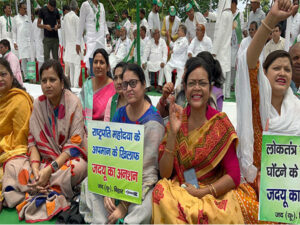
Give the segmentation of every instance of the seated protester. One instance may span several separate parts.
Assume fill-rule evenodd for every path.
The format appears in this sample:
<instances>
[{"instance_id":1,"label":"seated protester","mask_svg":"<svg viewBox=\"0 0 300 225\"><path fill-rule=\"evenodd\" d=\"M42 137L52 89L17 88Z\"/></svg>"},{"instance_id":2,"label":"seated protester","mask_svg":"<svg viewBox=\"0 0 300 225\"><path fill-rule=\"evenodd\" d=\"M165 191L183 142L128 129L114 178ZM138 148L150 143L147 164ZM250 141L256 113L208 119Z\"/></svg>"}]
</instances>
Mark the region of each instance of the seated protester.
<instances>
[{"instance_id":1,"label":"seated protester","mask_svg":"<svg viewBox=\"0 0 300 225\"><path fill-rule=\"evenodd\" d=\"M17 56L12 52L11 51L10 43L8 40L4 39L3 38L0 42L0 54L9 62L11 70L12 70L13 74L21 85L23 85L23 80L20 66L20 62Z\"/></svg>"},{"instance_id":2,"label":"seated protester","mask_svg":"<svg viewBox=\"0 0 300 225\"><path fill-rule=\"evenodd\" d=\"M175 84L175 88L181 84L182 77L184 72L184 66L187 59L187 50L189 42L188 41L186 37L186 32L187 30L185 25L181 24L179 27L178 32L178 39L174 42L170 41L170 36L169 39L170 47L172 48L171 53L171 57L164 69L165 76L166 78L166 82L171 82L172 80L172 72L175 68L177 71L177 75Z\"/></svg>"},{"instance_id":3,"label":"seated protester","mask_svg":"<svg viewBox=\"0 0 300 225\"><path fill-rule=\"evenodd\" d=\"M147 31L145 26L141 26L140 29L140 56L142 61L142 57L144 53L146 46L147 43L149 39L146 35L146 31ZM135 42L134 51L134 55L133 53L134 59L135 64L137 61L137 51L136 44ZM134 31L133 33L134 35L135 40L137 36L137 29L135 26Z\"/></svg>"},{"instance_id":4,"label":"seated protester","mask_svg":"<svg viewBox=\"0 0 300 225\"><path fill-rule=\"evenodd\" d=\"M17 170L22 170L24 162L26 161L25 155L27 151L29 128L29 121L33 107L31 98L24 88L22 87L14 76L9 63L6 59L0 57L0 80L1 84L0 89L0 152L0 212L1 212L4 199L7 207L13 207L16 205L10 203L6 198L10 198L10 191L16 188L14 184L18 182L17 177L13 177L8 173L10 168ZM4 170L4 165L5 167L5 173Z\"/></svg>"},{"instance_id":5,"label":"seated protester","mask_svg":"<svg viewBox=\"0 0 300 225\"><path fill-rule=\"evenodd\" d=\"M105 109L108 101L112 96L116 93L113 81L111 77L110 70L109 58L107 52L103 49L97 49L93 55L93 71L95 76L91 78L91 77L85 82L81 91L80 96L81 101L85 115L85 122L88 120L104 120Z\"/></svg>"},{"instance_id":6,"label":"seated protester","mask_svg":"<svg viewBox=\"0 0 300 225\"><path fill-rule=\"evenodd\" d=\"M58 61L54 60L49 60L43 64L40 71L41 77L41 87L44 94L34 101L34 106L30 121L30 133L28 137L29 159L23 160L22 158L16 165L22 165L22 169L14 164L6 164L5 170L9 175L11 180L4 185L3 190L11 190L5 193L5 198L8 205L16 207L20 221L24 218L26 222L35 222L48 220L61 211L68 209L70 205L70 201L74 195L73 188L81 182L86 177L87 171L86 155L87 146L86 133L84 127L84 120L81 103L78 97L70 91L69 85L63 73L63 69Z\"/></svg>"},{"instance_id":7,"label":"seated protester","mask_svg":"<svg viewBox=\"0 0 300 225\"><path fill-rule=\"evenodd\" d=\"M262 135L263 131L268 131L272 133L283 133L289 135L300 135L300 102L290 89L290 85L292 77L292 60L289 54L282 50L278 50L269 54L263 64L259 63L259 58L269 34L280 21L288 18L292 13L296 6L291 7L291 2L288 0L275 1L272 7L256 33L248 49L242 56L239 63L239 75L236 80L237 112L239 116L237 123L237 128L239 139L239 143L238 152L242 175L248 183L242 184L244 192L239 192L239 200L243 205L243 211L246 224L258 224L260 179Z\"/></svg>"},{"instance_id":8,"label":"seated protester","mask_svg":"<svg viewBox=\"0 0 300 225\"><path fill-rule=\"evenodd\" d=\"M114 199L89 192L88 189L88 180L86 179L83 184L85 188L82 188L80 207L80 213L84 215L85 222L89 223L104 224L112 224L116 223L118 219L124 219L123 224L149 224L151 220L152 205L151 207L152 191L154 186L158 179L158 166L157 162L158 158L158 147L163 136L164 132L163 122L156 108L149 103L149 97L144 95L146 86L145 79L142 68L135 64L129 64L124 73L122 87L128 104L118 109L112 121L120 123L140 124L145 126L144 135L143 175L143 189L142 204L139 205L122 201L117 205Z\"/></svg>"},{"instance_id":9,"label":"seated protester","mask_svg":"<svg viewBox=\"0 0 300 225\"><path fill-rule=\"evenodd\" d=\"M243 215L236 196L240 182L240 174L239 163L236 154L237 140L237 136L233 126L225 113L217 111L208 105L212 85L212 72L209 65L202 58L196 58L187 68L184 78L184 88L186 97L188 102L188 106L182 110L175 106L174 100L170 102L170 121L167 126L166 134L159 148L159 169L162 179L156 185L153 191L152 198L153 211L152 216L154 224L166 223L177 224L181 223L190 224L202 223L209 224L219 224L223 223L228 224L235 223L240 224L244 223Z\"/></svg>"},{"instance_id":10,"label":"seated protester","mask_svg":"<svg viewBox=\"0 0 300 225\"><path fill-rule=\"evenodd\" d=\"M209 101L209 105L215 109L221 112L223 105L223 97L224 97L222 89L223 84L225 79L224 79L221 66L218 60L214 59L211 53L206 51L198 53L197 57L193 57L187 60L185 67L185 72L188 66L193 62L196 61L198 57L201 58L208 64L212 71L212 88L210 97ZM156 107L160 112L161 116L164 118L169 115L169 110L168 99L171 93L174 92L174 85L170 82L166 83L163 89L163 94L158 103ZM180 86L182 87L176 89L175 92L176 96L175 101L178 106L185 107L187 104L186 99L184 91L184 87Z\"/></svg>"},{"instance_id":11,"label":"seated protester","mask_svg":"<svg viewBox=\"0 0 300 225\"><path fill-rule=\"evenodd\" d=\"M272 39L265 45L264 50L264 54L265 60L270 53L276 50L284 50L285 48L285 39L281 37L281 25L279 24L277 24L273 30L272 33Z\"/></svg>"},{"instance_id":12,"label":"seated protester","mask_svg":"<svg viewBox=\"0 0 300 225\"><path fill-rule=\"evenodd\" d=\"M116 45L114 52L111 53L109 57L109 60L111 68L113 70L117 63L121 62L128 54L132 43L131 42L129 38L126 35L127 32L125 27L122 27L120 31L120 37L117 42Z\"/></svg>"},{"instance_id":13,"label":"seated protester","mask_svg":"<svg viewBox=\"0 0 300 225\"><path fill-rule=\"evenodd\" d=\"M127 64L128 63L122 62L121 62L117 64L113 71L114 76L113 77L114 86L116 91L116 94L111 97L108 101L105 111L105 114L104 121L109 122L112 120L115 113L117 109L125 105L126 105L127 101L126 100L123 92L122 85L123 74L126 68Z\"/></svg>"},{"instance_id":14,"label":"seated protester","mask_svg":"<svg viewBox=\"0 0 300 225\"><path fill-rule=\"evenodd\" d=\"M193 39L188 48L188 56L189 58L194 57L196 57L199 52L206 51L211 52L212 50L212 40L206 35L205 30L205 26L202 24L197 24L196 29L196 37Z\"/></svg>"},{"instance_id":15,"label":"seated protester","mask_svg":"<svg viewBox=\"0 0 300 225\"><path fill-rule=\"evenodd\" d=\"M153 86L155 85L154 82L155 73L159 72L158 77L158 85L157 90L162 90L162 86L164 79L164 68L167 61L168 51L168 49L165 40L160 37L160 31L156 28L152 34L153 38L150 39L146 44L146 45L142 58L142 69L147 70L150 76L150 80L149 82L149 77L146 76L146 86L149 87L149 83Z\"/></svg>"},{"instance_id":16,"label":"seated protester","mask_svg":"<svg viewBox=\"0 0 300 225\"><path fill-rule=\"evenodd\" d=\"M293 69L292 75L292 79L290 87L292 88L294 94L300 99L300 44L299 42L295 44L290 48L289 53L291 57L292 61L292 71Z\"/></svg>"}]
</instances>

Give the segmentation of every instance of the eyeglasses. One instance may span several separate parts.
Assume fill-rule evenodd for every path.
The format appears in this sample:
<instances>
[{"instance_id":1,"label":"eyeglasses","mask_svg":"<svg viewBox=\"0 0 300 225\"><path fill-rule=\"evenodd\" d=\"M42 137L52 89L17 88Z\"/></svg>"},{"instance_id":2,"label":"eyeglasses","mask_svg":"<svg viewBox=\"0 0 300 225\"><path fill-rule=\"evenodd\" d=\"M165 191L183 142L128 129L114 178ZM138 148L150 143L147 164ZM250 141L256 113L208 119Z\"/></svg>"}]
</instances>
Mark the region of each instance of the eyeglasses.
<instances>
[{"instance_id":1,"label":"eyeglasses","mask_svg":"<svg viewBox=\"0 0 300 225\"><path fill-rule=\"evenodd\" d=\"M128 84L131 88L135 88L137 84L137 82L140 80L134 79L127 81L123 81L122 84L122 88L125 92L127 90L128 86Z\"/></svg>"},{"instance_id":2,"label":"eyeglasses","mask_svg":"<svg viewBox=\"0 0 300 225\"><path fill-rule=\"evenodd\" d=\"M250 31L255 31L255 29L250 29L247 31L252 32Z\"/></svg>"},{"instance_id":3,"label":"eyeglasses","mask_svg":"<svg viewBox=\"0 0 300 225\"><path fill-rule=\"evenodd\" d=\"M9 74L7 72L0 72L0 77L4 78Z\"/></svg>"},{"instance_id":4,"label":"eyeglasses","mask_svg":"<svg viewBox=\"0 0 300 225\"><path fill-rule=\"evenodd\" d=\"M210 84L207 82L206 82L199 80L192 80L188 82L187 85L190 89L191 88L196 87L197 83L201 88L204 88L208 85Z\"/></svg>"}]
</instances>

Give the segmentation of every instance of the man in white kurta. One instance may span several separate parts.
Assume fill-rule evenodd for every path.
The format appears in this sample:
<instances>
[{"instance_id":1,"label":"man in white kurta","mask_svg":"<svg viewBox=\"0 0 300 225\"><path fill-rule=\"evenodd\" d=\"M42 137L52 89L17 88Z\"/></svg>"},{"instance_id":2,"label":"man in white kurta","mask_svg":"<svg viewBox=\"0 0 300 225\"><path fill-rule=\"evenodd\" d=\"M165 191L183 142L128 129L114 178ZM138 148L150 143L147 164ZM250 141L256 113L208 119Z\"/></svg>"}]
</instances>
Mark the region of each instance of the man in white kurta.
<instances>
[{"instance_id":1,"label":"man in white kurta","mask_svg":"<svg viewBox=\"0 0 300 225\"><path fill-rule=\"evenodd\" d=\"M151 12L149 13L148 18L148 23L151 34L154 30L159 29L157 30L161 31L161 27L159 15L159 11L162 6L162 4L160 0L153 0L153 7Z\"/></svg>"},{"instance_id":2,"label":"man in white kurta","mask_svg":"<svg viewBox=\"0 0 300 225\"><path fill-rule=\"evenodd\" d=\"M159 71L158 84L158 89L162 89L162 87L164 76L164 68L167 61L168 53L168 51L166 43L164 39L160 38L160 32L157 28L153 33L153 38L150 39L146 44L144 52L142 59L142 67L143 69L148 71L151 79L149 81L149 75L146 79L146 84L148 88L151 85L149 84L154 85L154 74Z\"/></svg>"},{"instance_id":3,"label":"man in white kurta","mask_svg":"<svg viewBox=\"0 0 300 225\"><path fill-rule=\"evenodd\" d=\"M231 10L233 15L233 25L231 43L231 88L234 88L234 83L236 75L236 59L239 46L242 40L243 35L242 33L244 26L244 22L243 13L241 13L237 7L237 0L232 0L231 6Z\"/></svg>"},{"instance_id":4,"label":"man in white kurta","mask_svg":"<svg viewBox=\"0 0 300 225\"><path fill-rule=\"evenodd\" d=\"M173 42L169 39L171 49L171 57L167 64L166 65L164 71L166 79L166 82L172 82L172 72L175 68L177 72L177 73L175 85L175 90L180 84L181 86L182 76L184 72L184 66L186 62L187 58L187 50L189 43L186 37L187 28L183 24L179 26L178 35L178 39L174 42Z\"/></svg>"},{"instance_id":5,"label":"man in white kurta","mask_svg":"<svg viewBox=\"0 0 300 225\"><path fill-rule=\"evenodd\" d=\"M168 41L168 36L170 36L171 40L174 42L177 40L178 36L177 31L178 33L179 24L180 26L181 20L176 15L176 10L174 6L170 6L169 11L169 15L164 18L161 32L162 36L164 36ZM168 42L166 43L169 44Z\"/></svg>"},{"instance_id":6,"label":"man in white kurta","mask_svg":"<svg viewBox=\"0 0 300 225\"><path fill-rule=\"evenodd\" d=\"M9 41L13 52L15 53L14 50L13 39L12 35L13 19L11 16L11 7L9 4L5 4L3 7L4 12L3 16L0 17L0 40L5 39Z\"/></svg>"},{"instance_id":7,"label":"man in white kurta","mask_svg":"<svg viewBox=\"0 0 300 225\"><path fill-rule=\"evenodd\" d=\"M140 11L140 15L139 13L140 19L140 27L145 26L146 28L146 35L147 37L151 37L151 35L149 25L146 18L145 19L145 15L146 13L144 8L141 8Z\"/></svg>"},{"instance_id":8,"label":"man in white kurta","mask_svg":"<svg viewBox=\"0 0 300 225\"><path fill-rule=\"evenodd\" d=\"M298 11L298 7L297 8L293 8L293 13L291 17L291 35L289 41L291 42L289 43L290 47L296 42L297 42L297 37L300 33L300 13ZM299 0L294 0L293 3L293 4L298 6L299 3Z\"/></svg>"},{"instance_id":9,"label":"man in white kurta","mask_svg":"<svg viewBox=\"0 0 300 225\"><path fill-rule=\"evenodd\" d=\"M250 13L248 20L248 29L250 26L251 22L256 21L258 25L258 28L261 24L261 21L265 18L265 14L261 8L260 5L260 0L251 0L251 7L252 11Z\"/></svg>"},{"instance_id":10,"label":"man in white kurta","mask_svg":"<svg viewBox=\"0 0 300 225\"><path fill-rule=\"evenodd\" d=\"M126 28L127 36L129 38L130 38L131 24L130 20L128 18L128 10L126 9L122 11L122 18L123 20L121 24L122 24L122 26Z\"/></svg>"},{"instance_id":11,"label":"man in white kurta","mask_svg":"<svg viewBox=\"0 0 300 225\"><path fill-rule=\"evenodd\" d=\"M187 18L185 22L185 26L187 27L187 38L190 43L196 35L196 26L197 24L201 24L206 25L207 21L203 15L199 12L195 12L191 3L188 3L185 8L186 13L188 17Z\"/></svg>"},{"instance_id":12,"label":"man in white kurta","mask_svg":"<svg viewBox=\"0 0 300 225\"><path fill-rule=\"evenodd\" d=\"M64 56L64 61L68 63L70 68L70 80L71 86L76 88L79 87L80 66L81 58L81 53L77 55L76 48L76 38L79 27L79 18L76 14L75 12L78 8L78 4L75 0L71 0L70 7L71 11L65 15L64 20L64 29L62 30L62 34L64 42L65 49Z\"/></svg>"},{"instance_id":13,"label":"man in white kurta","mask_svg":"<svg viewBox=\"0 0 300 225\"><path fill-rule=\"evenodd\" d=\"M14 17L13 22L13 36L14 48L18 51L21 62L23 73L25 78L27 78L27 62L32 61L33 61L32 57L31 47L31 43L32 25L30 19L27 15L27 7L25 3L20 3L19 6L19 14Z\"/></svg>"},{"instance_id":14,"label":"man in white kurta","mask_svg":"<svg viewBox=\"0 0 300 225\"><path fill-rule=\"evenodd\" d=\"M193 39L188 48L188 57L190 58L192 57L196 57L199 52L206 51L211 52L212 50L212 41L206 34L205 30L205 26L202 24L197 24L196 33L196 37Z\"/></svg>"},{"instance_id":15,"label":"man in white kurta","mask_svg":"<svg viewBox=\"0 0 300 225\"><path fill-rule=\"evenodd\" d=\"M35 49L35 57L38 63L38 71L42 65L44 61L44 49L43 44L44 34L43 30L37 27L38 18L35 18L35 19L32 24L33 38L34 45ZM36 16L40 15L39 14L39 10L36 10L35 13Z\"/></svg>"},{"instance_id":16,"label":"man in white kurta","mask_svg":"<svg viewBox=\"0 0 300 225\"><path fill-rule=\"evenodd\" d=\"M76 50L78 54L81 52L81 42L83 35L84 29L86 32L86 41L87 51L84 60L90 70L90 73L93 77L92 64L92 59L94 51L99 48L104 48L105 50L106 45L105 43L106 35L109 34L107 27L105 15L105 10L103 4L96 0L88 0L83 2L80 9L80 15L79 19L80 21L77 36L76 46Z\"/></svg>"},{"instance_id":17,"label":"man in white kurta","mask_svg":"<svg viewBox=\"0 0 300 225\"><path fill-rule=\"evenodd\" d=\"M115 51L111 53L109 57L110 66L112 71L116 65L120 62L128 55L131 45L132 44L130 40L127 36L125 27L122 27L121 30L121 35L116 45Z\"/></svg>"},{"instance_id":18,"label":"man in white kurta","mask_svg":"<svg viewBox=\"0 0 300 225\"><path fill-rule=\"evenodd\" d=\"M223 90L225 98L230 98L230 92L231 84L230 86L231 73L230 75L231 67L231 42L232 32L233 16L231 10L231 0L219 0L218 5L217 14L209 12L208 14L208 18L216 21L214 34L212 54L216 56L216 58L220 63L222 70L226 80L225 83L225 87L223 87Z\"/></svg>"}]
</instances>

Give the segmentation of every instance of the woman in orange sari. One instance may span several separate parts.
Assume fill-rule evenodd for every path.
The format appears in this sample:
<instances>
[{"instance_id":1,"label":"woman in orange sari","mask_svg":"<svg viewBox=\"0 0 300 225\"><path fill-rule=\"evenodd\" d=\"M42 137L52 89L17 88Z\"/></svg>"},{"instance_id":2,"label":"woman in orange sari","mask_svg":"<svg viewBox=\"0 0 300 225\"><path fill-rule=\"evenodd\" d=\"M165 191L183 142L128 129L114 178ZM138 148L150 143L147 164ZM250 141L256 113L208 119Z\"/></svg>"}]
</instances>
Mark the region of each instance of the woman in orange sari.
<instances>
[{"instance_id":1,"label":"woman in orange sari","mask_svg":"<svg viewBox=\"0 0 300 225\"><path fill-rule=\"evenodd\" d=\"M237 136L233 126L225 113L219 112L208 105L212 84L212 74L211 69L203 59L199 58L191 63L188 67L184 79L185 94L189 105L184 110L174 104L174 98L170 105L170 121L167 126L167 131L159 150L159 163L160 175L163 179L158 182L153 192L153 210L152 215L153 223L193 224L200 223L244 223L244 221L237 197L235 188L240 184L240 174L239 165L235 150L237 143Z\"/></svg>"}]
</instances>

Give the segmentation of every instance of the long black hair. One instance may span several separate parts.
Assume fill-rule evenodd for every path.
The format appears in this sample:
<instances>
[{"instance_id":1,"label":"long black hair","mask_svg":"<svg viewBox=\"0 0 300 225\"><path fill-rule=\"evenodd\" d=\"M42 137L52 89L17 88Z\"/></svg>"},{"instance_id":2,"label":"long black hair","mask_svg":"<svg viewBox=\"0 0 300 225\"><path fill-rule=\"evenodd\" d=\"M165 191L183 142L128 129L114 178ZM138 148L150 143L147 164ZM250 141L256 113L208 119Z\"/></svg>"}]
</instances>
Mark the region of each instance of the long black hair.
<instances>
[{"instance_id":1,"label":"long black hair","mask_svg":"<svg viewBox=\"0 0 300 225\"><path fill-rule=\"evenodd\" d=\"M10 66L9 62L4 58L0 58L0 65L4 66L8 72L11 77L13 78L12 87L12 88L16 88L26 91L26 90L19 82L14 75Z\"/></svg>"},{"instance_id":2,"label":"long black hair","mask_svg":"<svg viewBox=\"0 0 300 225\"><path fill-rule=\"evenodd\" d=\"M64 74L63 68L62 67L59 61L58 61L54 59L51 59L45 62L44 62L40 69L39 73L40 75L40 80L42 80L42 74L44 70L49 70L47 69L53 68L53 69L56 73L60 80L61 81L63 81L64 85L64 89L71 90L70 88L70 84L68 80Z\"/></svg>"},{"instance_id":3,"label":"long black hair","mask_svg":"<svg viewBox=\"0 0 300 225\"><path fill-rule=\"evenodd\" d=\"M97 48L93 54L93 61L94 63L95 56L100 53L103 56L108 67L110 67L109 58L109 56L105 49L101 48L98 49ZM108 69L107 76L110 78L112 78L112 75L110 69ZM94 65L89 65L92 66Z\"/></svg>"},{"instance_id":4,"label":"long black hair","mask_svg":"<svg viewBox=\"0 0 300 225\"><path fill-rule=\"evenodd\" d=\"M197 57L199 57L203 59L208 64L212 71L212 81L214 86L218 88L222 88L225 78L224 78L221 66L218 60L214 59L214 58L211 53L208 52L208 51L205 51L198 53Z\"/></svg>"}]
</instances>

